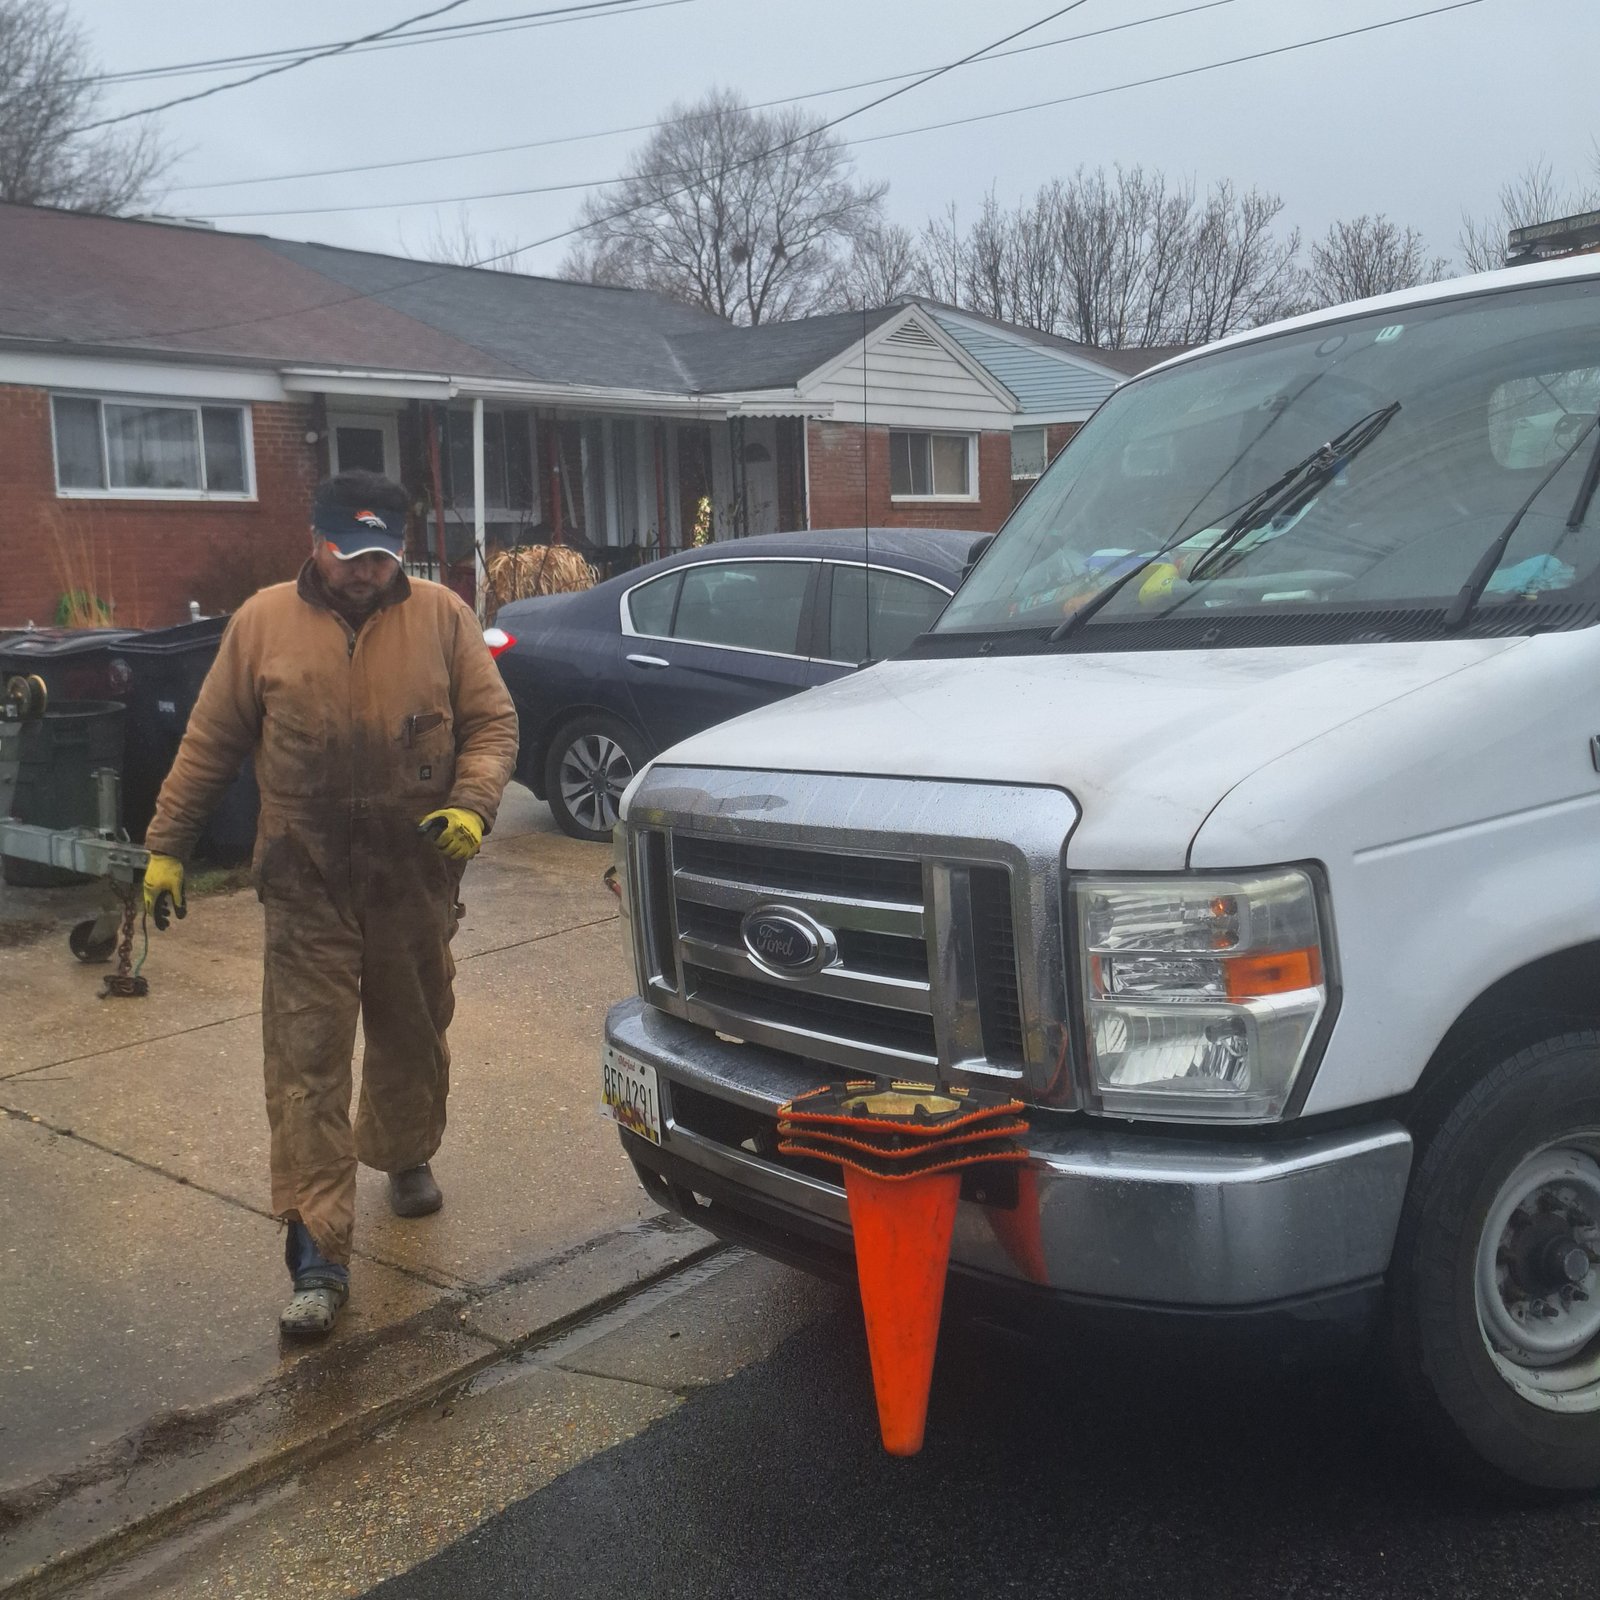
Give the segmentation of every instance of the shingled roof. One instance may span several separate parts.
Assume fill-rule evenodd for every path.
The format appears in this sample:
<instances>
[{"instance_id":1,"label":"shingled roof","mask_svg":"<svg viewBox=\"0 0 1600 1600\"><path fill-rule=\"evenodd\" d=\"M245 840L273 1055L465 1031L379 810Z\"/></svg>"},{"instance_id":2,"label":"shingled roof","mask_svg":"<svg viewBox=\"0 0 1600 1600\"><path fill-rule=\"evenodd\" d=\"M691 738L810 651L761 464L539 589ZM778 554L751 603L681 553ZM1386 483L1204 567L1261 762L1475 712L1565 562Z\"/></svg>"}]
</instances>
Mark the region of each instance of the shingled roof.
<instances>
[{"instance_id":1,"label":"shingled roof","mask_svg":"<svg viewBox=\"0 0 1600 1600\"><path fill-rule=\"evenodd\" d=\"M742 328L656 293L452 265L156 220L111 218L38 207L0 205L0 340L76 350L142 352L278 366L349 367L377 373L446 375L454 379L509 380L680 397L788 389L904 310L900 305Z\"/></svg>"}]
</instances>

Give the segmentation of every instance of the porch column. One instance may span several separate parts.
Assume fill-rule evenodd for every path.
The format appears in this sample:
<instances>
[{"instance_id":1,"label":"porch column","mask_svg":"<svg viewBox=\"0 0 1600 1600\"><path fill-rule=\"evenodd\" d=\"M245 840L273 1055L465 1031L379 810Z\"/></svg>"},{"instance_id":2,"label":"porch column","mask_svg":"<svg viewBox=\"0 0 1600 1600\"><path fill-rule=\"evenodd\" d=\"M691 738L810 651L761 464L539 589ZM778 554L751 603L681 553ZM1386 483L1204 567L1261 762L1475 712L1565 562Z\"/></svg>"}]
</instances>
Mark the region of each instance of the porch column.
<instances>
[{"instance_id":1,"label":"porch column","mask_svg":"<svg viewBox=\"0 0 1600 1600\"><path fill-rule=\"evenodd\" d=\"M620 544L614 421L610 416L602 419L603 498L605 521L605 544L614 547Z\"/></svg>"},{"instance_id":2,"label":"porch column","mask_svg":"<svg viewBox=\"0 0 1600 1600\"><path fill-rule=\"evenodd\" d=\"M474 529L474 575L476 608L480 623L487 618L487 581L485 559L486 526L484 486L485 472L484 402L480 396L473 399L472 420L473 495Z\"/></svg>"},{"instance_id":3,"label":"porch column","mask_svg":"<svg viewBox=\"0 0 1600 1600\"><path fill-rule=\"evenodd\" d=\"M648 543L659 542L659 529L651 526L657 521L657 507L655 481L655 464L652 423L644 417L634 418L635 499L638 523L641 529L654 535L641 542Z\"/></svg>"}]
</instances>

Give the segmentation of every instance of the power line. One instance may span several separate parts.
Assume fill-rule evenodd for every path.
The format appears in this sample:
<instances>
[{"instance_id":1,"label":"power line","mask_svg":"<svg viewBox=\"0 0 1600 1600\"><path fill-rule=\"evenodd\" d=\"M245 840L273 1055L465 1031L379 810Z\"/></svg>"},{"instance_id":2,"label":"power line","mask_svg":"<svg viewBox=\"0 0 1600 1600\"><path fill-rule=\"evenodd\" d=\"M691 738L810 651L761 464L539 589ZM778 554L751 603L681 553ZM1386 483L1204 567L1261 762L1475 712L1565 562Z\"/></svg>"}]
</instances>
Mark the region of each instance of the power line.
<instances>
[{"instance_id":1,"label":"power line","mask_svg":"<svg viewBox=\"0 0 1600 1600\"><path fill-rule=\"evenodd\" d=\"M396 37L352 47L342 53L360 54L485 36L572 21L586 20L625 8L654 9L661 3L682 4L690 0L657 0L657 5L645 5L636 0L585 0L581 3L423 29ZM300 46L94 75L68 80L75 85L116 85L204 74L242 66L265 65L329 46Z\"/></svg>"},{"instance_id":2,"label":"power line","mask_svg":"<svg viewBox=\"0 0 1600 1600\"><path fill-rule=\"evenodd\" d=\"M205 98L286 72L315 60L341 54L362 44L385 38L415 24L457 9L470 0L447 0L445 3L369 34L335 44L266 68L256 73L148 107L99 119L69 131L75 135L145 116Z\"/></svg>"},{"instance_id":3,"label":"power line","mask_svg":"<svg viewBox=\"0 0 1600 1600\"><path fill-rule=\"evenodd\" d=\"M1195 75L1234 65L1280 55L1479 5L1485 0L1455 0L1448 4L1290 44L1098 89L925 125L862 137L852 142L856 144L872 143L1007 117L1035 110L1053 107Z\"/></svg>"},{"instance_id":4,"label":"power line","mask_svg":"<svg viewBox=\"0 0 1600 1600\"><path fill-rule=\"evenodd\" d=\"M737 170L777 154L942 76L1082 6L1087 0L1069 0L1069 3L967 55L931 71L917 81L878 97L813 128L809 128L770 148L728 165L724 172ZM331 309L416 286L444 277L457 268L453 265L424 272L411 279L375 290L361 291L284 312L277 312L215 324L152 331L128 337L130 342L220 331ZM570 236L593 223L566 230L549 238L497 252L461 265L470 268L483 267ZM644 208L643 203L619 209L604 221L613 221ZM669 199L693 189L692 182L664 197Z\"/></svg>"},{"instance_id":5,"label":"power line","mask_svg":"<svg viewBox=\"0 0 1600 1600\"><path fill-rule=\"evenodd\" d=\"M414 287L444 277L454 270L486 267L567 239L600 223L614 221L693 188L692 183L667 196L621 208L600 219L577 224L553 234L463 263L435 268L404 281L372 290L355 292L288 311L206 325L152 331L128 337L130 342L228 330L330 309ZM1211 70L1266 56L1273 56L1475 6L1484 0L1456 0L1452 3L1250 55L1098 91L1087 91L1084 98ZM806 133L731 165L725 171L731 171L773 155L816 132L830 129L907 91L903 89L879 97ZM1077 0L1031 25L928 75L918 82L927 82L973 60L1083 4L1086 0ZM947 127L963 122L985 120L1039 108L1055 102L1040 102L1026 106L1009 108L964 119L870 137L857 142L869 142ZM1078 97L1062 97L1063 102Z\"/></svg>"},{"instance_id":6,"label":"power line","mask_svg":"<svg viewBox=\"0 0 1600 1600\"><path fill-rule=\"evenodd\" d=\"M1450 4L1314 38L1140 79L1027 104L856 138L854 144L881 142L1050 108L1226 68L1231 66L1311 48L1326 43L1481 4L1484 0L1453 0ZM263 210L200 213L209 220L340 214L432 206L458 205L481 201L525 197L618 185L632 181L633 177L659 178L673 175L669 171L412 200ZM526 251L555 240L547 240L518 248ZM554 237L564 238L582 227Z\"/></svg>"},{"instance_id":7,"label":"power line","mask_svg":"<svg viewBox=\"0 0 1600 1600\"><path fill-rule=\"evenodd\" d=\"M683 119L670 119L445 154L392 160L342 167L176 186L169 192L182 193L345 175L356 175L523 151L655 130L675 125ZM1124 31L1235 4L1238 0L1206 0L1174 10L1002 51L995 51L982 59L996 61ZM749 109L761 110L911 79L929 68L924 68L753 103ZM242 212L238 216L300 213Z\"/></svg>"}]
</instances>

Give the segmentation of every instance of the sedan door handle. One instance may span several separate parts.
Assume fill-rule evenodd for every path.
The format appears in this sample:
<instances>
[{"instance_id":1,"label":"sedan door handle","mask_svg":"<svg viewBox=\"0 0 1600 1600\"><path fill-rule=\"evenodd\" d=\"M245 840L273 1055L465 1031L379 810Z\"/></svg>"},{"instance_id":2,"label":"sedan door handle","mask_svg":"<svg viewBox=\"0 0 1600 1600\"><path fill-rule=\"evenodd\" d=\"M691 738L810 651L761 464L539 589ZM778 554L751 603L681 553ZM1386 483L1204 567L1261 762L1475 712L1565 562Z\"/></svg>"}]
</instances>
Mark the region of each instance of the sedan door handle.
<instances>
[{"instance_id":1,"label":"sedan door handle","mask_svg":"<svg viewBox=\"0 0 1600 1600\"><path fill-rule=\"evenodd\" d=\"M641 666L655 668L665 668L670 666L670 662L663 658L647 654L633 653L626 656L627 661Z\"/></svg>"}]
</instances>

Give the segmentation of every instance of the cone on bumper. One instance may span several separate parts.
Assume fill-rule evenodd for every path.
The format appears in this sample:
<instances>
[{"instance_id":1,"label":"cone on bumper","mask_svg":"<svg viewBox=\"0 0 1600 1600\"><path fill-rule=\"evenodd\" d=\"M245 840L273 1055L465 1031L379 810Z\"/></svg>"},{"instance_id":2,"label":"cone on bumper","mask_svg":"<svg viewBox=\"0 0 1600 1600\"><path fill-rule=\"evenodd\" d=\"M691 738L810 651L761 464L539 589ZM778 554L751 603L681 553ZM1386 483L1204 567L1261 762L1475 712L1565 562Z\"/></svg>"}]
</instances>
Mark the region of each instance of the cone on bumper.
<instances>
[{"instance_id":1,"label":"cone on bumper","mask_svg":"<svg viewBox=\"0 0 1600 1600\"><path fill-rule=\"evenodd\" d=\"M865 1080L823 1087L789 1102L779 1110L779 1152L838 1162L843 1167L882 1439L889 1454L913 1456L922 1446L954 1222L963 1169L1001 1163L1024 1163L1028 1159L1015 1138L1027 1129L1020 1102L980 1091L911 1083Z\"/></svg>"}]
</instances>

